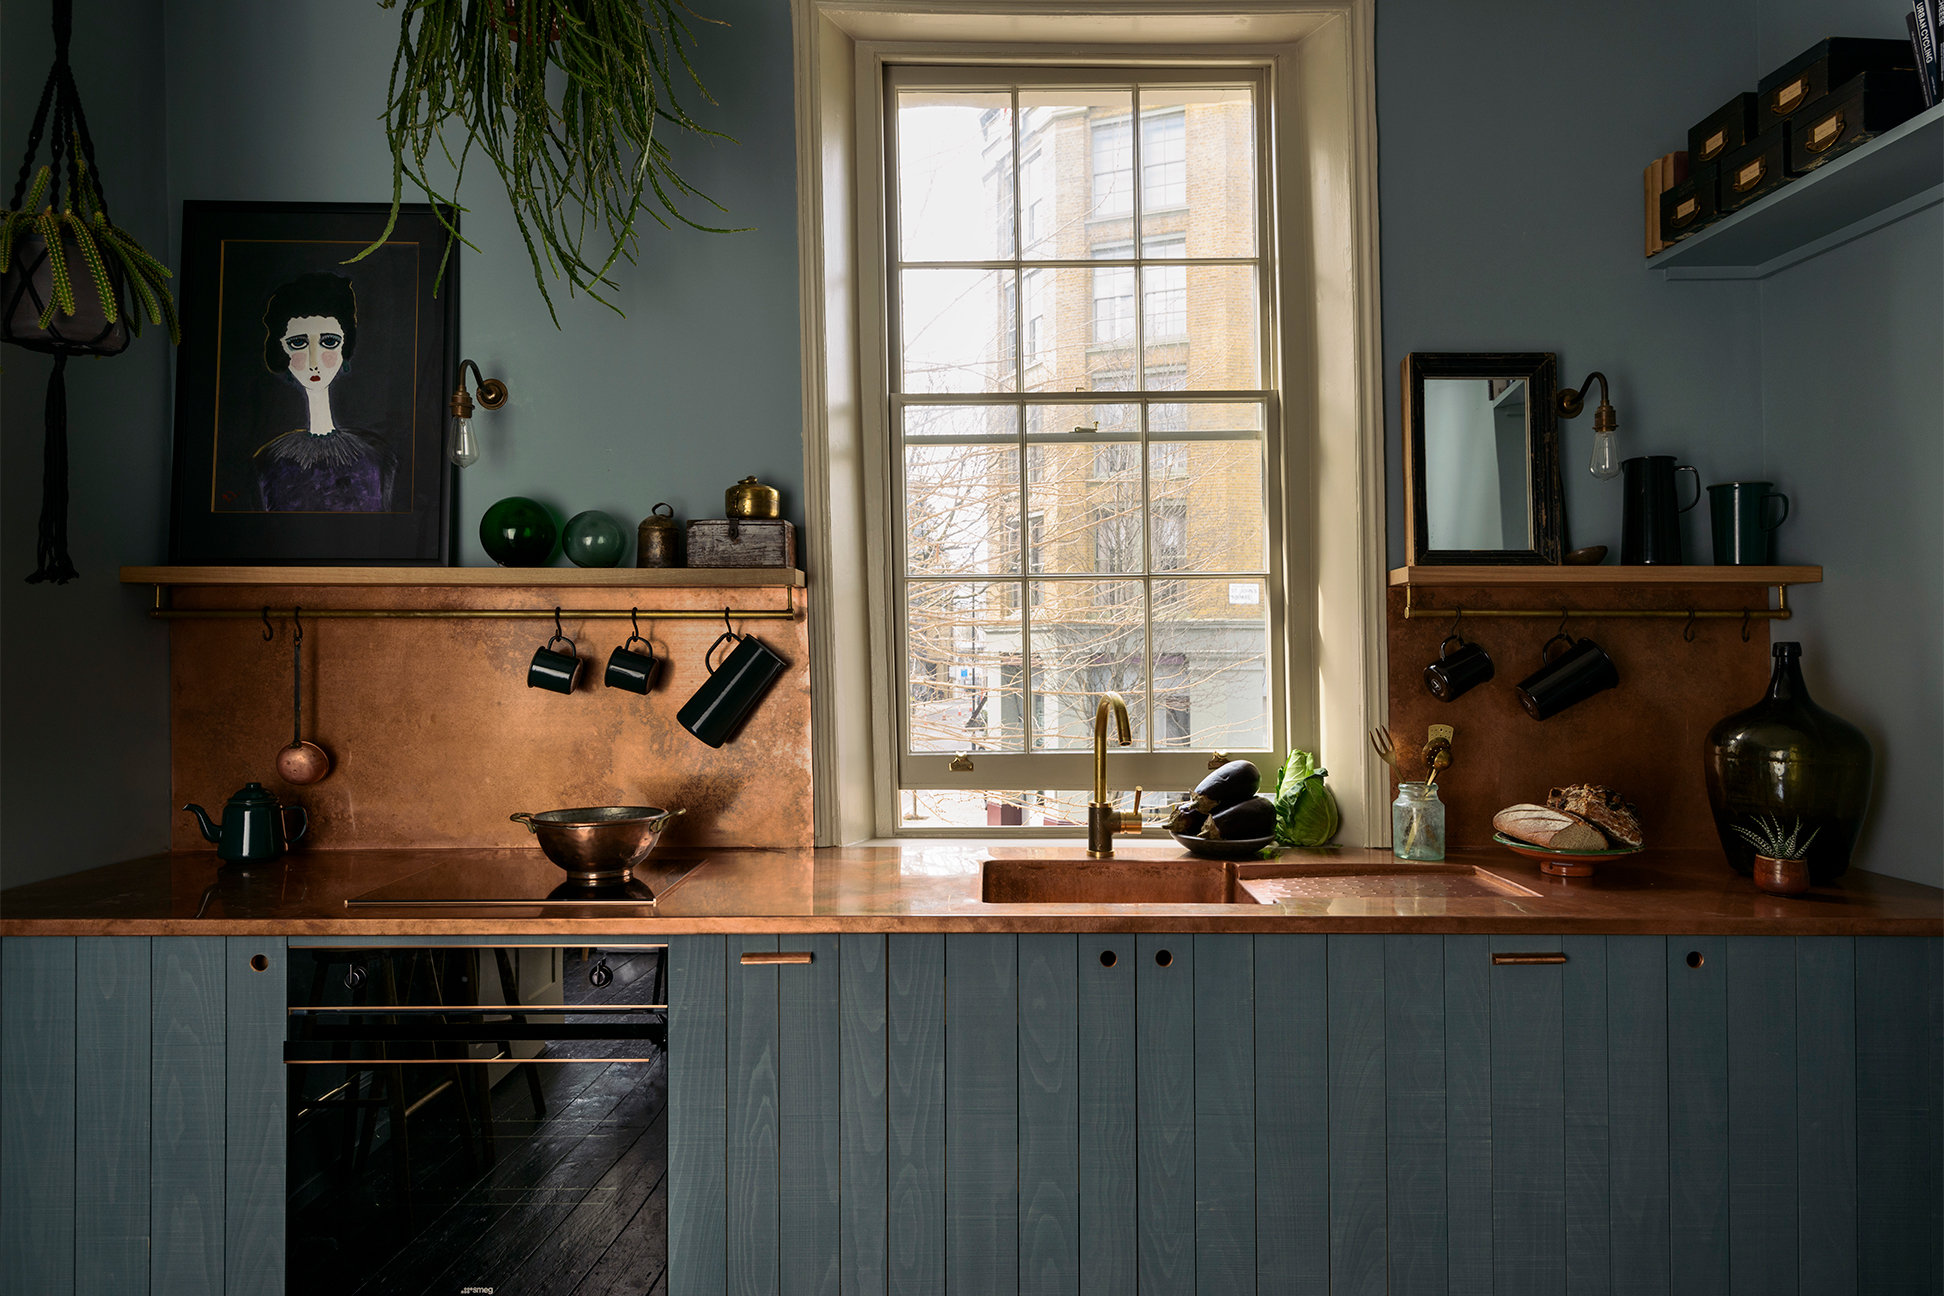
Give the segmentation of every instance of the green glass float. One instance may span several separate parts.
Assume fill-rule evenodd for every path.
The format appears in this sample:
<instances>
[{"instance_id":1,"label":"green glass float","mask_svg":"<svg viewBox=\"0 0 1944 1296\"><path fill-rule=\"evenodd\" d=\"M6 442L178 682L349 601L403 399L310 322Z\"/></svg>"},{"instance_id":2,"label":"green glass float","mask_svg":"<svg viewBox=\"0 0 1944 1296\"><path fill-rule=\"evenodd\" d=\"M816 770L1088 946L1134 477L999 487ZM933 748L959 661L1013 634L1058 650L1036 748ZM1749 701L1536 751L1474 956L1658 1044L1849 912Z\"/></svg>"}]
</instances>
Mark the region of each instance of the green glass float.
<instances>
[{"instance_id":1,"label":"green glass float","mask_svg":"<svg viewBox=\"0 0 1944 1296\"><path fill-rule=\"evenodd\" d=\"M613 517L598 510L582 511L569 520L564 531L563 550L571 562L582 568L606 568L616 566L623 555L626 542L625 533Z\"/></svg>"},{"instance_id":2,"label":"green glass float","mask_svg":"<svg viewBox=\"0 0 1944 1296\"><path fill-rule=\"evenodd\" d=\"M500 500L487 509L481 520L479 531L481 545L495 562L504 567L536 567L545 565L552 554L559 532L553 517L544 505L528 497L512 496Z\"/></svg>"},{"instance_id":3,"label":"green glass float","mask_svg":"<svg viewBox=\"0 0 1944 1296\"><path fill-rule=\"evenodd\" d=\"M1872 746L1859 728L1815 704L1808 695L1799 664L1800 645L1791 641L1772 644L1773 670L1768 692L1756 705L1727 717L1713 727L1706 741L1706 783L1716 827L1731 867L1745 878L1753 874L1756 849L1735 828L1752 826L1766 816L1811 841L1806 856L1812 885L1827 886L1848 869L1870 799L1873 768Z\"/></svg>"}]
</instances>

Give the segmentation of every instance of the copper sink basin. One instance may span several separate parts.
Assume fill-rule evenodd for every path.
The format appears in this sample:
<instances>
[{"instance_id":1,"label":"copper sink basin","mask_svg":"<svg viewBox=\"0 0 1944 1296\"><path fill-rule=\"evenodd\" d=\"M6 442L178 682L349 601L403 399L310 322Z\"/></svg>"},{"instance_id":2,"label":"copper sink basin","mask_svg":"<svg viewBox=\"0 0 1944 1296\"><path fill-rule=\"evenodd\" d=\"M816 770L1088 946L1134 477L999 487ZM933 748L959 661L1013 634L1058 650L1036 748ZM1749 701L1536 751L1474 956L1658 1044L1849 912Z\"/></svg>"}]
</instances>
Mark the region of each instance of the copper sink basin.
<instances>
[{"instance_id":1,"label":"copper sink basin","mask_svg":"<svg viewBox=\"0 0 1944 1296\"><path fill-rule=\"evenodd\" d=\"M1184 855L1173 858L1118 857L1096 861L1077 851L1073 856L991 857L982 863L980 899L985 903L1118 905L1125 904L1257 904L1354 898L1386 900L1533 897L1539 893L1465 863L1406 863L1363 865L1214 860Z\"/></svg>"}]
</instances>

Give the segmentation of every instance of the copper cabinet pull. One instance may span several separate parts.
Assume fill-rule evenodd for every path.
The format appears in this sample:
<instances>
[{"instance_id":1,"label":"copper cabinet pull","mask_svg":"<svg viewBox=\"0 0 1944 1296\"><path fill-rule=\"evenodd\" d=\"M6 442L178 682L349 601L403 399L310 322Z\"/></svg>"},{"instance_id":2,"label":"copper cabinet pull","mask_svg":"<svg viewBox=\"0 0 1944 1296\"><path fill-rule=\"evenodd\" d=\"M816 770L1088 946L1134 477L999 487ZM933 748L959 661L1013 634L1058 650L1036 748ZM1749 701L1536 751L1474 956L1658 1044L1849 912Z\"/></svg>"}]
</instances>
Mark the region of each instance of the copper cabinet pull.
<instances>
[{"instance_id":1,"label":"copper cabinet pull","mask_svg":"<svg viewBox=\"0 0 1944 1296\"><path fill-rule=\"evenodd\" d=\"M1562 952L1530 952L1524 953L1502 952L1493 952L1491 956L1492 966L1509 965L1557 964L1564 964L1568 957Z\"/></svg>"},{"instance_id":2,"label":"copper cabinet pull","mask_svg":"<svg viewBox=\"0 0 1944 1296\"><path fill-rule=\"evenodd\" d=\"M741 954L741 964L746 966L811 964L813 956L808 950L798 952L745 952Z\"/></svg>"}]
</instances>

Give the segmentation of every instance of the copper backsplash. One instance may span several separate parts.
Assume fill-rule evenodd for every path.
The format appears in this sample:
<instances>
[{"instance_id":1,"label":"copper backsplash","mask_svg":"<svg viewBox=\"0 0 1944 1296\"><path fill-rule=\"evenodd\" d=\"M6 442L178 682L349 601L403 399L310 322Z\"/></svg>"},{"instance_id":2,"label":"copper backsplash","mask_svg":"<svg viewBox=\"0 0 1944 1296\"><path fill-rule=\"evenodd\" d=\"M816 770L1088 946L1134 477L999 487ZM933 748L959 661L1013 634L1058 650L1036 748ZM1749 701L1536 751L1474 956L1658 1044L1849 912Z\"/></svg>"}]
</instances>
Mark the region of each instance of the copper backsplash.
<instances>
[{"instance_id":1,"label":"copper backsplash","mask_svg":"<svg viewBox=\"0 0 1944 1296\"><path fill-rule=\"evenodd\" d=\"M1406 620L1402 587L1388 590L1389 722L1395 745L1413 758L1403 777L1425 776L1415 757L1432 722L1455 726L1453 763L1437 780L1447 810L1447 843L1451 847L1492 845L1491 817L1499 809L1518 802L1543 803L1550 787L1582 781L1611 786L1637 805L1649 846L1710 849L1717 840L1706 797L1703 760L1704 737L1715 722L1761 697L1769 675L1769 622L1753 619L1744 643L1741 621L1696 621L1694 642L1684 642L1682 619L1567 619L1567 633L1591 638L1610 654L1619 670L1620 685L1539 723L1521 708L1514 686L1539 667L1541 646L1559 629L1558 619L1466 619L1463 634L1486 648L1494 662L1495 678L1447 704L1425 688L1423 674L1452 625L1451 613ZM1442 608L1538 608L1568 606L1633 609L1758 608L1768 605L1764 586L1545 588L1440 588L1418 591L1418 601Z\"/></svg>"},{"instance_id":2,"label":"copper backsplash","mask_svg":"<svg viewBox=\"0 0 1944 1296\"><path fill-rule=\"evenodd\" d=\"M291 738L291 644L289 616L274 614L275 640L265 643L259 619L171 621L172 779L176 806L196 800L217 814L226 796L251 779L307 809L312 823L304 849L528 846L533 840L509 813L605 804L646 804L687 810L663 838L668 845L802 847L812 843L808 645L803 590L794 590L794 619L739 622L787 660L789 667L732 742L712 750L681 729L674 716L706 676L704 654L723 627L721 620L642 620L664 663L647 697L602 686L605 659L630 633L627 619L564 619L585 665L577 691L568 696L526 687L526 664L552 633L551 620L461 619L304 619L304 733L330 752L334 769L324 782L298 789L276 778L275 755ZM315 587L178 587L175 608L619 608L781 608L783 589ZM178 813L171 838L176 849L207 849L191 816Z\"/></svg>"}]
</instances>

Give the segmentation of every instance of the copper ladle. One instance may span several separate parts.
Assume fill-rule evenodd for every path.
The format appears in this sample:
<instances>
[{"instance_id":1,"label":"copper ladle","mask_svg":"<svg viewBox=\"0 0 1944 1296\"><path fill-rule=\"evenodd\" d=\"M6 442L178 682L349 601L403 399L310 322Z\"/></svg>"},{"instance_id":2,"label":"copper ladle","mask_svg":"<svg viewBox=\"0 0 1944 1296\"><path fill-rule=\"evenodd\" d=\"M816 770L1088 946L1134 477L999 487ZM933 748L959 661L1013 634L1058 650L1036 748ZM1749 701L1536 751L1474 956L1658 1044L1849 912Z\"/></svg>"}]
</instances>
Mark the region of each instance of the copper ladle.
<instances>
[{"instance_id":1,"label":"copper ladle","mask_svg":"<svg viewBox=\"0 0 1944 1296\"><path fill-rule=\"evenodd\" d=\"M301 731L301 646L303 634L299 617L300 609L293 609L293 738L291 743L279 751L275 765L281 778L293 785L306 785L318 782L328 776L331 768L331 758L321 747L303 739Z\"/></svg>"}]
</instances>

